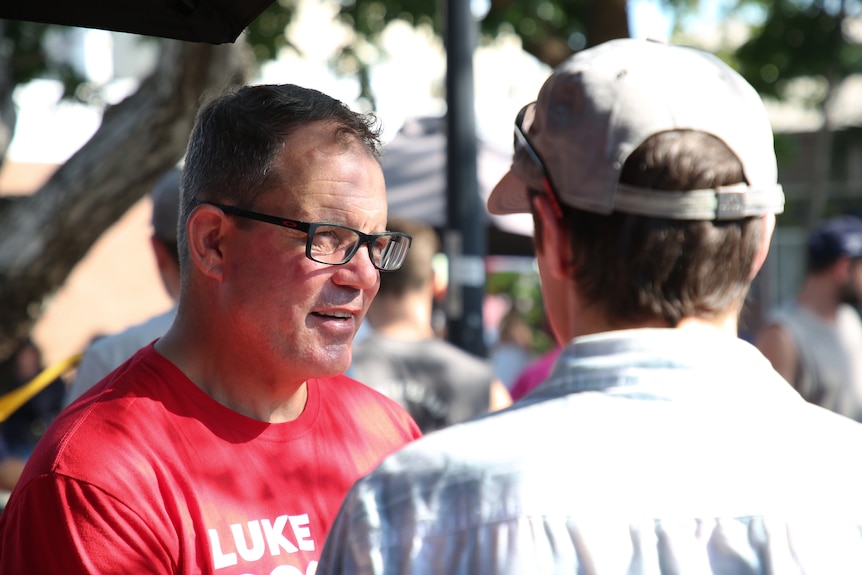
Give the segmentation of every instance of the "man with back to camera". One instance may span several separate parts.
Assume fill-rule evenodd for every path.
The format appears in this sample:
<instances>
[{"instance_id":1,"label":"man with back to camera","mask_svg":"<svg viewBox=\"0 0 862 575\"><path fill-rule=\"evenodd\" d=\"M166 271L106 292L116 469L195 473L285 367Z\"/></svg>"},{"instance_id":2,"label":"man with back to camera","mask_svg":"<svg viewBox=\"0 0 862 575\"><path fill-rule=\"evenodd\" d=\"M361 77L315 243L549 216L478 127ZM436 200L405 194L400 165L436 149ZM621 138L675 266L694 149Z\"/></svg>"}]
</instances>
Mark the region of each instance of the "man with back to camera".
<instances>
[{"instance_id":1,"label":"man with back to camera","mask_svg":"<svg viewBox=\"0 0 862 575\"><path fill-rule=\"evenodd\" d=\"M380 271L398 269L411 242L408 235L386 232L387 208L383 175L378 161L379 133L374 117L359 114L323 93L291 85L248 86L220 96L200 110L190 140L183 173L179 241L181 288L176 319L163 337L145 347L65 410L44 435L0 518L0 572L45 574L132 573L235 575L314 572L325 537L347 489L386 455L421 434L406 410L377 392L341 374L350 364L352 340L378 288Z\"/></svg>"},{"instance_id":2,"label":"man with back to camera","mask_svg":"<svg viewBox=\"0 0 862 575\"><path fill-rule=\"evenodd\" d=\"M410 413L424 434L509 406L512 398L502 382L495 378L491 363L473 355L436 336L432 326L432 310L435 291L434 256L439 250L439 239L433 227L405 218L391 217L387 229L408 233L414 240L401 268L381 278L381 287L367 315L367 321L372 329L364 339L354 343L353 358L348 374L394 399Z\"/></svg>"},{"instance_id":3,"label":"man with back to camera","mask_svg":"<svg viewBox=\"0 0 862 575\"><path fill-rule=\"evenodd\" d=\"M153 253L164 288L174 303L171 308L140 323L113 334L98 338L87 347L64 399L64 407L70 404L92 386L134 354L137 350L163 335L170 326L176 313L176 300L179 294L180 282L179 260L177 250L177 222L179 209L181 169L173 168L158 181L151 194L153 232L150 239Z\"/></svg>"},{"instance_id":4,"label":"man with back to camera","mask_svg":"<svg viewBox=\"0 0 862 575\"><path fill-rule=\"evenodd\" d=\"M317 575L350 574L717 573L858 573L862 567L862 462L847 454L847 446L862 442L860 424L803 401L754 347L737 336L737 320L751 282L766 257L777 213L783 210L770 124L758 94L735 72L712 55L688 48L623 38L580 52L556 69L531 104L516 119L516 148L512 168L488 198L491 213L533 212L536 254L548 316L557 339L566 345L549 376L529 397L501 412L431 434L391 456L350 491L326 543Z\"/></svg>"},{"instance_id":5,"label":"man with back to camera","mask_svg":"<svg viewBox=\"0 0 862 575\"><path fill-rule=\"evenodd\" d=\"M806 248L806 273L795 299L782 305L772 313L757 335L755 344L772 363L774 368L808 401L857 420L862 420L862 328L858 308L862 291L862 221L854 216L846 215L828 219L810 234Z\"/></svg>"}]
</instances>

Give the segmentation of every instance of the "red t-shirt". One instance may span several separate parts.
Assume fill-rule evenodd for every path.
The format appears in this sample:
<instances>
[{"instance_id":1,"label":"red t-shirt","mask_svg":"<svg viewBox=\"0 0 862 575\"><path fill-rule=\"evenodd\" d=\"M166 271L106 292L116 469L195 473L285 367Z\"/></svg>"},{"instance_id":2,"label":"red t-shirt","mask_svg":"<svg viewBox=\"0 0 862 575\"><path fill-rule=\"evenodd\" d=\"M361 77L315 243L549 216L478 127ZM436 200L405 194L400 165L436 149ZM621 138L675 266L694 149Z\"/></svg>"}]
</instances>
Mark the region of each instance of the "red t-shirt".
<instances>
[{"instance_id":1,"label":"red t-shirt","mask_svg":"<svg viewBox=\"0 0 862 575\"><path fill-rule=\"evenodd\" d=\"M326 536L347 490L358 478L371 471L383 457L421 435L414 422L403 408L370 388L344 376L309 380L306 409L297 420L273 425L246 417L215 402L150 345L142 350L58 417L38 446L0 518L0 573L109 573L303 574L313 573Z\"/></svg>"}]
</instances>

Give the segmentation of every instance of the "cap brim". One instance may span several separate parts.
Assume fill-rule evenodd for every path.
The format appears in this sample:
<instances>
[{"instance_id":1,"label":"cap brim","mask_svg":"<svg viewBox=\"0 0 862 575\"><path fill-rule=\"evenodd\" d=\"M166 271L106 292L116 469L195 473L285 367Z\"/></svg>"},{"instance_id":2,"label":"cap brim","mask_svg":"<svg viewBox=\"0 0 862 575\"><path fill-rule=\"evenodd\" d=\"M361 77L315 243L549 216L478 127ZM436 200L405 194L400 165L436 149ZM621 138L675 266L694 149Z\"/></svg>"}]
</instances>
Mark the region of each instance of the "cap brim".
<instances>
[{"instance_id":1,"label":"cap brim","mask_svg":"<svg viewBox=\"0 0 862 575\"><path fill-rule=\"evenodd\" d=\"M523 213L529 213L531 210L527 185L513 173L511 168L501 179L496 185L488 198L487 205L488 210L491 214L500 215Z\"/></svg>"}]
</instances>

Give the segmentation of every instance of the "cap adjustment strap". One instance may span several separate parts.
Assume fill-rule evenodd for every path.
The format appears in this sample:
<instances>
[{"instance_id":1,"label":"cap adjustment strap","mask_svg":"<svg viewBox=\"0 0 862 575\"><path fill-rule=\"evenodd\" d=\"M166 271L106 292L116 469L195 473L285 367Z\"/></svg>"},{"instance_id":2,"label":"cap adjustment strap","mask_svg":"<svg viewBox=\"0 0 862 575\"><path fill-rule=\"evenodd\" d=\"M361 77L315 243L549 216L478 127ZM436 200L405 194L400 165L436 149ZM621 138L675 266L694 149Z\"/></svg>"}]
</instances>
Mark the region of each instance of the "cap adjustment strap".
<instances>
[{"instance_id":1,"label":"cap adjustment strap","mask_svg":"<svg viewBox=\"0 0 862 575\"><path fill-rule=\"evenodd\" d=\"M728 186L721 186L716 188L685 191L668 191L640 188L619 183L614 199L613 209L622 212L648 216L682 220L731 220L771 213L782 213L784 208L784 194L781 184L776 184L771 186L754 188L744 183Z\"/></svg>"}]
</instances>

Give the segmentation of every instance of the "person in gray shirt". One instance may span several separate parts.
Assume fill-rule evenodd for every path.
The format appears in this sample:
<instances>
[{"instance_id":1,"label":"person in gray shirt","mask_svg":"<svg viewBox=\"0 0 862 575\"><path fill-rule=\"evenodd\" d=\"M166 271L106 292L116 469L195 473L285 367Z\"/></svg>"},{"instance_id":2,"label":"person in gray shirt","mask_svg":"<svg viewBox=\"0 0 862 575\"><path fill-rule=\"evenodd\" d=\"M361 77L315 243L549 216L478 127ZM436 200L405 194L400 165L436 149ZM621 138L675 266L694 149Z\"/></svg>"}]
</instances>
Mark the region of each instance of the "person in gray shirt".
<instances>
[{"instance_id":1,"label":"person in gray shirt","mask_svg":"<svg viewBox=\"0 0 862 575\"><path fill-rule=\"evenodd\" d=\"M365 318L371 328L364 338L354 343L352 361L347 374L398 401L410 413L424 434L510 405L511 399L503 383L495 377L491 363L486 359L474 356L437 336L432 327L432 307L438 284L433 268L433 258L439 250L439 239L434 229L420 222L404 218L390 217L387 229L412 235L413 242L400 269L381 275L381 287Z\"/></svg>"},{"instance_id":2,"label":"person in gray shirt","mask_svg":"<svg viewBox=\"0 0 862 575\"><path fill-rule=\"evenodd\" d=\"M791 301L784 302L772 312L756 335L755 344L779 372L806 400L862 422L862 321L858 310L862 294L862 220L854 216L845 215L828 219L810 233L806 248L806 272L799 290Z\"/></svg>"}]
</instances>

